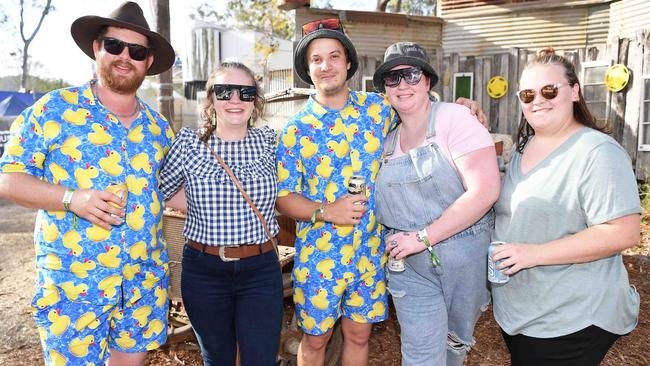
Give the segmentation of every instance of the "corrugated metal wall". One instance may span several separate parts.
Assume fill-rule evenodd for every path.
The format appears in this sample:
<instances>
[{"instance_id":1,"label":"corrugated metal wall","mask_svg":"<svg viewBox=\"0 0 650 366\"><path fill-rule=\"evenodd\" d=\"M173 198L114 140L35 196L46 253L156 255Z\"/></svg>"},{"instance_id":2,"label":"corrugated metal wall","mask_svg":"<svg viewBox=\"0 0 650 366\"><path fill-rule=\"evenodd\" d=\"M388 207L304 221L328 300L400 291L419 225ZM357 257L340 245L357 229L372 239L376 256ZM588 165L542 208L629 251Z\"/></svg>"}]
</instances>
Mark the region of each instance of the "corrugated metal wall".
<instances>
[{"instance_id":1,"label":"corrugated metal wall","mask_svg":"<svg viewBox=\"0 0 650 366\"><path fill-rule=\"evenodd\" d=\"M610 14L611 23L610 30L611 34L632 39L636 39L636 30L650 28L650 2L647 0L623 0L611 3Z\"/></svg>"},{"instance_id":2,"label":"corrugated metal wall","mask_svg":"<svg viewBox=\"0 0 650 366\"><path fill-rule=\"evenodd\" d=\"M503 6L488 5L451 11L442 14L446 22L443 32L443 47L446 54L454 52L464 55L482 55L502 53L510 48L516 47L528 49L537 49L549 46L559 49L581 48L605 42L609 24L608 4L598 4L575 6L565 6L566 2L544 1L545 6L523 8L524 4L502 5Z\"/></svg>"}]
</instances>

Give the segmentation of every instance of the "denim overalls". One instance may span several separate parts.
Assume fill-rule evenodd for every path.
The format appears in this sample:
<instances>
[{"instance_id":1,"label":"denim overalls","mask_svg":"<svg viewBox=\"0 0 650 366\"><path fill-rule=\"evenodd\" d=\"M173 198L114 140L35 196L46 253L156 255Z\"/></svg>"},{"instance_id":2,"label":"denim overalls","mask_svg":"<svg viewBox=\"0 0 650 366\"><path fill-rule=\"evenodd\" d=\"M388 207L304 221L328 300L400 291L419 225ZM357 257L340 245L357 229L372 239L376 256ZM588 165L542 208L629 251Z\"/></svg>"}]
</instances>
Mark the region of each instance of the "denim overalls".
<instances>
[{"instance_id":1,"label":"denim overalls","mask_svg":"<svg viewBox=\"0 0 650 366\"><path fill-rule=\"evenodd\" d=\"M477 320L489 301L489 294L486 277L486 262L487 250L494 224L494 214L491 210L472 226L439 243L432 243L441 262L440 266L432 267L430 253L426 250L406 258L406 270L402 272L388 272L388 286L396 308L401 331L402 365L462 365L467 351L475 342L472 335ZM435 134L435 117L437 104L432 102L427 135L427 141L424 145L409 151L406 155L389 160L399 140L400 125L388 135L385 147L385 157L377 179L377 217L379 222L386 226L389 234L399 231L413 232L422 229L438 218L464 191L461 179L437 144L429 142Z\"/></svg>"}]
</instances>

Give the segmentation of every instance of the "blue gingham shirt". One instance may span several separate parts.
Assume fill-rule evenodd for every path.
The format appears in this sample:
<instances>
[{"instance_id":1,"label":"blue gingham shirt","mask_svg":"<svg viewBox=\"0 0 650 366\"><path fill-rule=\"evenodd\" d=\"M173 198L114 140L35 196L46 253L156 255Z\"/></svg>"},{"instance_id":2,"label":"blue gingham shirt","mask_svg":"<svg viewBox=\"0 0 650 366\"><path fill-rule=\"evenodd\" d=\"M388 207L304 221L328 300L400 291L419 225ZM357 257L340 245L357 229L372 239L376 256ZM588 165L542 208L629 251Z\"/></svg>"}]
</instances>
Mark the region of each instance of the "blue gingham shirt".
<instances>
[{"instance_id":1,"label":"blue gingham shirt","mask_svg":"<svg viewBox=\"0 0 650 366\"><path fill-rule=\"evenodd\" d=\"M207 245L262 244L269 239L260 221L226 172L199 138L197 133L187 128L182 128L167 157L160 176L162 194L167 200L184 185L187 199L187 218L183 233L186 238ZM274 213L277 194L277 175L275 165L275 153L276 133L270 127L250 128L246 137L238 141L223 141L212 134L207 143L225 162L231 169L266 220L274 237L280 231Z\"/></svg>"}]
</instances>

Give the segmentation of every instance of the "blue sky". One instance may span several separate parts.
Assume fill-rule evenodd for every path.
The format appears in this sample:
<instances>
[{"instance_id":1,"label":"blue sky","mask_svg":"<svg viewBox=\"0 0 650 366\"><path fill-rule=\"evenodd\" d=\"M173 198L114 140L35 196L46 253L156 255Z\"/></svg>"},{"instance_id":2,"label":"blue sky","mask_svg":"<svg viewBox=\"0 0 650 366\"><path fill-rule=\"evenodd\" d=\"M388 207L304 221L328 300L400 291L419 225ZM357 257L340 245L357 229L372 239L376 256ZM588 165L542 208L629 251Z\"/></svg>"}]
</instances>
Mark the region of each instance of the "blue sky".
<instances>
[{"instance_id":1,"label":"blue sky","mask_svg":"<svg viewBox=\"0 0 650 366\"><path fill-rule=\"evenodd\" d=\"M106 16L124 0L52 0L57 10L47 15L39 32L30 46L29 52L36 65L31 71L32 74L51 78L61 78L73 84L84 83L91 75L92 60L80 51L70 36L70 24L79 17L87 15L95 15ZM19 12L18 1L0 0L2 8L9 17L9 24L0 30L0 42L3 46L3 50L0 54L0 76L20 74L21 59L8 53L23 46L18 32ZM190 29L191 21L189 16L198 5L209 1L201 0L170 0L171 26L171 42L177 51L183 51L183 42ZM334 0L330 2L337 8L367 10L374 9L377 0ZM41 13L29 12L26 15L26 36L31 35ZM135 0L142 7L149 24L153 27L152 14L149 0ZM224 1L211 1L217 7L223 7ZM7 27L15 28L7 32ZM313 1L317 4L320 0Z\"/></svg>"}]
</instances>

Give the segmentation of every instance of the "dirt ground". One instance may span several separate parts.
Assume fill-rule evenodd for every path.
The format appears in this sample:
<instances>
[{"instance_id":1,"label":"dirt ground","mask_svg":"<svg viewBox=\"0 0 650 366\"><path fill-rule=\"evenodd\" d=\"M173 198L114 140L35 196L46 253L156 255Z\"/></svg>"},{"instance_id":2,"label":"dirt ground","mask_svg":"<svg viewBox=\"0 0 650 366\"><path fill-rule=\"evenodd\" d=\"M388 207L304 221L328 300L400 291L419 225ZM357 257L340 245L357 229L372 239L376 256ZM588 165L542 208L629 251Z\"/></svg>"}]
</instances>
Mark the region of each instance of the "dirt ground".
<instances>
[{"instance_id":1,"label":"dirt ground","mask_svg":"<svg viewBox=\"0 0 650 366\"><path fill-rule=\"evenodd\" d=\"M0 200L0 315L0 365L42 365L43 363L37 332L30 313L30 304L34 276L33 263L34 253L32 237L35 214L33 210L25 209ZM637 328L628 336L621 338L609 352L602 365L611 366L623 366L650 365L650 348L647 343L650 338L650 225L643 228L643 239L639 245L626 252L625 260L631 283L635 285L641 296L641 314ZM481 317L475 333L477 343L469 355L466 365L475 366L494 366L509 365L509 356L489 308ZM370 366L388 366L399 365L400 358L399 343L399 327L393 314L389 320L374 327L370 348ZM166 347L152 353L146 365L202 365L197 345L193 343L185 343Z\"/></svg>"}]
</instances>

